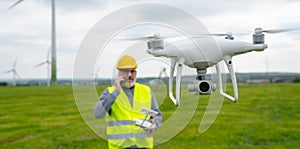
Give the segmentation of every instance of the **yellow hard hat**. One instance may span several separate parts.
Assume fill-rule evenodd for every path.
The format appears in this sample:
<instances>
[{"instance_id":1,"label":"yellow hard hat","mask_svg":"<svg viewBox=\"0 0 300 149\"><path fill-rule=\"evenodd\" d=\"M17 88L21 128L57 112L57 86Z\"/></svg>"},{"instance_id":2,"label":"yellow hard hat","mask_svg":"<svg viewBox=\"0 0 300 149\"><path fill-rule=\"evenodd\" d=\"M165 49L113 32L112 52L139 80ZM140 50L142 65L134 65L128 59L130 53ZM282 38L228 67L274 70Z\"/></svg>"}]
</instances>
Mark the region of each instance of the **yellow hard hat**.
<instances>
[{"instance_id":1,"label":"yellow hard hat","mask_svg":"<svg viewBox=\"0 0 300 149\"><path fill-rule=\"evenodd\" d=\"M119 60L117 65L117 69L136 69L137 67L136 61L135 60L132 56L126 55L122 56Z\"/></svg>"}]
</instances>

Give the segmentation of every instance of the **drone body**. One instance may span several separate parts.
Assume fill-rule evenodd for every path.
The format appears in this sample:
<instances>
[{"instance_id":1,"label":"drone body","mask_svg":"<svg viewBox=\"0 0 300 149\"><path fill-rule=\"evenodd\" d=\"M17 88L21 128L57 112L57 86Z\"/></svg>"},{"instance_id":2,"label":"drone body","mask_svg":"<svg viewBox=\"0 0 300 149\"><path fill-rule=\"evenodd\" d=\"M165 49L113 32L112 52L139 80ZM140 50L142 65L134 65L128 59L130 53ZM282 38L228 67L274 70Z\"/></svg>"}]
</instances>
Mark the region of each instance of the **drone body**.
<instances>
[{"instance_id":1,"label":"drone body","mask_svg":"<svg viewBox=\"0 0 300 149\"><path fill-rule=\"evenodd\" d=\"M223 39L207 37L203 37L196 39L190 39L182 40L176 43L176 45L180 49L174 49L166 48L162 45L163 40L157 39L153 39L155 40L149 42L161 42L161 45L152 48L151 47L146 51L152 55L158 57L162 56L170 58L175 57L184 59L184 64L192 68L203 69L210 67L216 64L222 60L226 56L233 56L254 51L262 51L267 48L267 44L254 44L245 42Z\"/></svg>"},{"instance_id":2,"label":"drone body","mask_svg":"<svg viewBox=\"0 0 300 149\"><path fill-rule=\"evenodd\" d=\"M205 80L204 76L207 72L206 68L216 65L216 69L218 76L218 83L220 94L233 102L237 102L238 98L238 91L236 78L235 73L233 68L232 57L236 55L247 53L253 51L262 51L268 47L267 44L264 44L264 36L261 29L261 32L256 32L253 35L253 43L238 41L234 41L232 36L228 36L223 39L218 38L214 38L210 36L204 36L193 38L190 37L183 40L179 40L175 43L177 48L165 48L165 45L163 39L160 35L155 34L154 38L148 41L148 47L147 52L152 55L156 57L162 57L160 56L171 58L171 64L169 82L169 96L175 105L179 105L180 101L180 96L181 74L183 65L187 65L188 67L195 68L198 76L194 82L195 83L188 86L189 91L193 91L197 94L211 94L216 88L214 83L209 80ZM222 88L222 79L218 64L221 60L224 60L226 64L230 74L233 86L234 96L231 96L225 93ZM173 79L175 68L177 69L176 82L176 97L173 96Z\"/></svg>"},{"instance_id":3,"label":"drone body","mask_svg":"<svg viewBox=\"0 0 300 149\"><path fill-rule=\"evenodd\" d=\"M218 85L220 94L226 98L233 102L237 102L238 98L238 90L236 78L233 66L232 57L238 55L247 53L253 51L264 51L268 46L264 40L264 33L268 33L272 34L297 30L300 30L300 28L287 29L264 30L261 28L255 28L253 36L253 41L249 42L235 41L234 38L230 32L223 34L209 34L186 36L182 39L177 40L170 43L163 41L168 37L162 37L160 34L156 33L152 36L132 38L128 40L147 40L148 49L146 51L150 54L156 57L166 57L171 59L170 75L169 80L169 96L175 105L180 105L180 94L181 76L183 65L185 65L191 68L195 68L197 72L197 77L193 84L188 84L188 90L192 91L196 94L210 94L216 89L216 85L210 80L205 80L204 77L209 67L216 66L216 70L218 78ZM222 88L222 79L220 69L220 61L224 61L230 74L234 95L232 96L224 92ZM177 69L176 80L176 96L173 95L173 80L175 69ZM212 36L225 36L225 39L215 38ZM169 45L175 45L173 47Z\"/></svg>"}]
</instances>

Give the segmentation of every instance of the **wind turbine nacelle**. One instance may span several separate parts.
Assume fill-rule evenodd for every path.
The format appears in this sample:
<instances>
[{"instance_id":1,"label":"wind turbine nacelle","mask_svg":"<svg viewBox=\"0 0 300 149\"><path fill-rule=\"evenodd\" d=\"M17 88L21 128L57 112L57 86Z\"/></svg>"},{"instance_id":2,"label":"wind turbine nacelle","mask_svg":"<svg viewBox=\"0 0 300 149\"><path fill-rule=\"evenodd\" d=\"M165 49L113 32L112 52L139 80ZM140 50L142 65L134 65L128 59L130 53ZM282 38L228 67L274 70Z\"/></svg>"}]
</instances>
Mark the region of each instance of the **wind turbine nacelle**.
<instances>
[{"instance_id":1,"label":"wind turbine nacelle","mask_svg":"<svg viewBox=\"0 0 300 149\"><path fill-rule=\"evenodd\" d=\"M216 86L215 83L210 82L212 81L204 80L197 80L192 83L194 84L188 84L188 91L193 92L196 94L210 94L214 91L216 90Z\"/></svg>"},{"instance_id":2,"label":"wind turbine nacelle","mask_svg":"<svg viewBox=\"0 0 300 149\"><path fill-rule=\"evenodd\" d=\"M149 49L154 49L152 50L160 49L164 49L164 44L162 39L153 39L155 40L151 40L147 42L148 48Z\"/></svg>"}]
</instances>

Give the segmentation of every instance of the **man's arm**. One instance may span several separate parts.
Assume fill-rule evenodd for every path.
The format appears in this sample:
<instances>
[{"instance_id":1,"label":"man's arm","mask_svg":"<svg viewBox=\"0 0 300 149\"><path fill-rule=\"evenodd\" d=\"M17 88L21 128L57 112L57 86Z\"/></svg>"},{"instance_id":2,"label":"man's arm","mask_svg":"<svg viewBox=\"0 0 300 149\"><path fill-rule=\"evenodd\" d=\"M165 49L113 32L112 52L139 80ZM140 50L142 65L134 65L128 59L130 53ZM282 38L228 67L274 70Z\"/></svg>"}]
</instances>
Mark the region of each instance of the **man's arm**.
<instances>
[{"instance_id":1,"label":"man's arm","mask_svg":"<svg viewBox=\"0 0 300 149\"><path fill-rule=\"evenodd\" d=\"M159 107L156 100L155 95L151 90L151 95L152 99L150 100L152 100L151 104L152 102L151 109L158 112L158 114L155 122L156 128L154 129L158 129L160 126L162 122L162 115L159 109Z\"/></svg>"},{"instance_id":2,"label":"man's arm","mask_svg":"<svg viewBox=\"0 0 300 149\"><path fill-rule=\"evenodd\" d=\"M115 88L113 92L111 93L109 93L108 89L105 89L101 95L98 101L94 107L94 113L95 117L100 118L104 118L105 114L110 111L110 109L115 100L119 94L120 92L121 87L120 82L124 80L125 79L121 76L118 76L115 80Z\"/></svg>"},{"instance_id":3,"label":"man's arm","mask_svg":"<svg viewBox=\"0 0 300 149\"><path fill-rule=\"evenodd\" d=\"M109 93L108 89L105 89L101 95L98 101L94 107L94 113L95 117L100 118L104 118L105 114L109 111L112 105L119 94L119 90L116 90L116 89L111 93Z\"/></svg>"}]
</instances>

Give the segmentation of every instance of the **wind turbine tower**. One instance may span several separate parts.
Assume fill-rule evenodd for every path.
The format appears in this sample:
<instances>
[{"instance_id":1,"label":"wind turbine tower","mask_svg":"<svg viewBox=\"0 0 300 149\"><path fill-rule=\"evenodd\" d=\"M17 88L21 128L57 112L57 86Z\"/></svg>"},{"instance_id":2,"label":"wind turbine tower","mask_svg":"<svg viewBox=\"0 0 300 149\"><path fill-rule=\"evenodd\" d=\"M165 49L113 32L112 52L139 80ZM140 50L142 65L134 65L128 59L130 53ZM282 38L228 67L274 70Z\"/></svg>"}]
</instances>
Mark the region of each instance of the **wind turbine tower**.
<instances>
[{"instance_id":1,"label":"wind turbine tower","mask_svg":"<svg viewBox=\"0 0 300 149\"><path fill-rule=\"evenodd\" d=\"M50 82L51 86L56 85L57 83L57 68L56 64L57 66L56 55L56 28L55 23L56 25L55 20L55 0L51 0L52 11L52 15L51 19L52 17L51 34L51 80Z\"/></svg>"},{"instance_id":2,"label":"wind turbine tower","mask_svg":"<svg viewBox=\"0 0 300 149\"><path fill-rule=\"evenodd\" d=\"M50 83L52 87L53 86L57 84L57 68L56 51L56 38L55 15L55 0L51 0L51 75L51 79ZM11 9L23 1L25 0L19 0L9 7L9 9Z\"/></svg>"}]
</instances>

